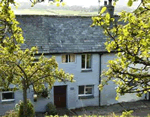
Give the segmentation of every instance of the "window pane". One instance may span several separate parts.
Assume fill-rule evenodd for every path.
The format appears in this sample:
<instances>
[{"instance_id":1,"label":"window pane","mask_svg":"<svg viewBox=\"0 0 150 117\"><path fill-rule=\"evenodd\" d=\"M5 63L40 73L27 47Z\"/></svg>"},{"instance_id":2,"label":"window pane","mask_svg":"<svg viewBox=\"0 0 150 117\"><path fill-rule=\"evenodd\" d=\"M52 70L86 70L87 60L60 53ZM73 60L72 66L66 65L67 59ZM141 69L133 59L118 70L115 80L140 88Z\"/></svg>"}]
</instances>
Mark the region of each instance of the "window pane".
<instances>
[{"instance_id":1,"label":"window pane","mask_svg":"<svg viewBox=\"0 0 150 117\"><path fill-rule=\"evenodd\" d=\"M82 68L85 68L85 55L82 55Z\"/></svg>"},{"instance_id":2,"label":"window pane","mask_svg":"<svg viewBox=\"0 0 150 117\"><path fill-rule=\"evenodd\" d=\"M87 68L91 68L91 54L87 54Z\"/></svg>"},{"instance_id":3,"label":"window pane","mask_svg":"<svg viewBox=\"0 0 150 117\"><path fill-rule=\"evenodd\" d=\"M71 62L71 55L69 53L68 58L68 62Z\"/></svg>"},{"instance_id":4,"label":"window pane","mask_svg":"<svg viewBox=\"0 0 150 117\"><path fill-rule=\"evenodd\" d=\"M79 86L79 94L84 94L84 86Z\"/></svg>"},{"instance_id":5,"label":"window pane","mask_svg":"<svg viewBox=\"0 0 150 117\"><path fill-rule=\"evenodd\" d=\"M63 0L60 0L60 2L63 2ZM54 0L48 0L51 1L56 1ZM39 1L40 1L41 0L39 0Z\"/></svg>"},{"instance_id":6,"label":"window pane","mask_svg":"<svg viewBox=\"0 0 150 117\"><path fill-rule=\"evenodd\" d=\"M64 62L68 62L68 55L66 55L66 61Z\"/></svg>"},{"instance_id":7,"label":"window pane","mask_svg":"<svg viewBox=\"0 0 150 117\"><path fill-rule=\"evenodd\" d=\"M86 88L86 93L84 94L92 94L92 88Z\"/></svg>"},{"instance_id":8,"label":"window pane","mask_svg":"<svg viewBox=\"0 0 150 117\"><path fill-rule=\"evenodd\" d=\"M14 93L12 92L8 92L10 93L2 93L2 100L13 99L14 99Z\"/></svg>"},{"instance_id":9,"label":"window pane","mask_svg":"<svg viewBox=\"0 0 150 117\"><path fill-rule=\"evenodd\" d=\"M66 55L62 55L62 63L65 63L66 61Z\"/></svg>"},{"instance_id":10,"label":"window pane","mask_svg":"<svg viewBox=\"0 0 150 117\"><path fill-rule=\"evenodd\" d=\"M76 55L72 54L70 56L70 61L68 62L75 62L75 56Z\"/></svg>"}]
</instances>

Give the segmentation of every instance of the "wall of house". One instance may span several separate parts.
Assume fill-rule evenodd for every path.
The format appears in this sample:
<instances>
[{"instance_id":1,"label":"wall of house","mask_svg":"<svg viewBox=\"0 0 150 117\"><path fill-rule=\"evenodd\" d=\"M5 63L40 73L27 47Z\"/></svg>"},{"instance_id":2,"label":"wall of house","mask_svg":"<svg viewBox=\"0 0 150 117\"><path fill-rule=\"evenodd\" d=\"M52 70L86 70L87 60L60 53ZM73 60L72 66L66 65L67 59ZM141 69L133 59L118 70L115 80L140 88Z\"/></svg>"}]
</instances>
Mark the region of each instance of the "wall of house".
<instances>
[{"instance_id":1,"label":"wall of house","mask_svg":"<svg viewBox=\"0 0 150 117\"><path fill-rule=\"evenodd\" d=\"M108 105L120 102L135 101L140 99L144 99L145 97L145 95L144 95L141 97L137 97L136 94L125 94L124 96L120 96L119 100L115 100L116 94L115 87L117 86L113 83L115 82L109 81L108 83L109 85L104 86L103 90L101 92L101 105ZM107 66L108 59L109 60L111 60L117 57L115 57L115 54L111 53L113 54L107 53L109 54L103 54L101 58L101 69L104 70L108 69ZM101 78L102 80L106 78L104 77Z\"/></svg>"},{"instance_id":2,"label":"wall of house","mask_svg":"<svg viewBox=\"0 0 150 117\"><path fill-rule=\"evenodd\" d=\"M98 88L99 82L99 55L97 54L92 54L92 71L88 72L81 72L81 54L76 54L76 61L73 63L62 63L61 56L62 55L55 55L56 57L56 59L59 64L59 68L63 68L65 71L65 72L74 74L74 79L77 81L73 83L67 82L66 84L61 82L57 82L53 85L55 86L58 86L67 85L67 97L66 95L67 101L67 108L71 109L88 106L98 106L99 104L99 92ZM35 111L39 112L43 112L45 111L45 107L48 102L50 102L54 103L54 88L52 88L50 92L51 92L49 100L48 98L38 97L37 102L34 102L33 99L33 90L28 91L28 99L30 99L34 105L35 109ZM6 111L11 110L12 110L19 101L23 99L22 96L22 91L20 90L15 92L15 101L11 102L1 102L1 98L0 101L0 115L3 115ZM79 99L78 96L78 86L80 86L81 85L94 85L94 98L86 99ZM46 56L49 58L52 56ZM0 98L1 96L1 91L0 93ZM73 90L70 89L74 88L73 89Z\"/></svg>"},{"instance_id":3,"label":"wall of house","mask_svg":"<svg viewBox=\"0 0 150 117\"><path fill-rule=\"evenodd\" d=\"M56 59L59 64L59 68L65 69L64 70L65 72L74 74L74 80L76 80L77 81L73 83L67 82L66 84L62 82L57 82L53 85L56 86L68 85L67 86L67 97L66 95L67 101L67 108L70 109L78 108L82 107L91 106L99 106L99 92L98 88L99 82L99 70L100 72L99 65L99 60L100 62L99 54L92 54L92 71L86 72L82 72L81 69L81 54L76 54L76 59L74 63L62 63L61 56L60 54L56 54ZM115 87L117 86L111 81L110 80L109 85L104 86L104 88L101 92L101 95L100 100L101 100L100 104L103 105L108 105L124 101L134 101L145 98L145 96L144 96L140 98L135 96L137 95L133 94L124 94L126 95L120 97L117 101L115 100L116 94ZM54 103L54 88L52 88L50 92L51 92L49 100L48 98L38 97L38 98L37 102L34 102L33 99L33 91L31 88L30 93L28 90L28 98L32 101L33 105L34 103L35 111L39 112L43 112L45 111L45 107L48 102L50 102ZM0 115L2 115L8 110L10 110L14 108L16 103L18 103L20 99L21 101L22 99L22 90L21 92L20 90L15 92L15 101L13 102L1 102L1 98L0 101ZM94 98L86 99L79 99L78 96L78 86L80 86L81 85L94 85ZM101 68L102 70L107 69L107 64L108 60L114 59L116 55L112 54L103 54L101 57ZM49 58L52 56L46 56ZM105 77L102 77L102 81L104 78ZM1 91L0 93L0 98L1 96Z\"/></svg>"},{"instance_id":4,"label":"wall of house","mask_svg":"<svg viewBox=\"0 0 150 117\"><path fill-rule=\"evenodd\" d=\"M67 108L72 109L81 107L90 106L98 106L99 104L99 92L98 88L99 80L99 55L97 54L92 54L92 71L86 72L82 72L81 69L81 54L76 54L76 59L75 63L62 63L61 61L61 57L60 55L56 55L56 59L59 64L59 68L63 68L65 71L65 72L74 74L74 80L76 80L76 82L72 83L69 82L65 84L63 83L57 82L56 81L55 86L66 85L67 85ZM78 99L78 86L80 86L81 85L94 85L94 98L88 99ZM71 88L74 88L74 90L71 90Z\"/></svg>"},{"instance_id":5,"label":"wall of house","mask_svg":"<svg viewBox=\"0 0 150 117\"><path fill-rule=\"evenodd\" d=\"M102 33L102 29L95 27L91 28L90 26L92 23L91 17L71 17L65 16L67 17L47 16L31 16L26 15L22 16L17 16L18 21L20 22L20 26L23 30L23 34L27 44L22 44L22 48L29 48L32 46L38 46L40 52L48 53L52 53L81 52L97 52L102 51L100 52L106 51L105 48L104 43L106 40ZM86 72L81 72L81 54L76 54L76 61L73 63L61 63L61 54L55 54L57 62L59 63L59 68L63 68L66 72L74 74L74 79L77 81L73 83L65 83L67 84L56 82L55 86L67 85L67 108L71 109L88 106L99 106L99 92L98 88L99 82L99 60L100 62L99 54L92 54L92 71ZM109 85L104 87L103 91L101 91L101 105L107 105L123 101L129 101L141 99L132 94L133 95L126 94L125 96L121 96L118 101L115 100L116 94L115 89L116 85L109 81ZM78 99L78 87L81 85L94 85L94 98L88 99ZM54 102L54 87L51 91L50 99L39 97L37 102L33 102L35 106L35 111L45 111L45 107L48 102ZM22 100L22 92L18 90L15 94L15 102L2 103L0 98L0 114L5 112L6 110L13 109L14 105L20 100ZM114 54L103 54L101 60L102 61L101 68L102 70L107 69L107 61L112 59L115 57ZM31 91L27 96L33 101L33 92ZM46 56L49 58L52 56L48 55ZM104 79L104 77L101 78ZM1 92L0 95L1 98Z\"/></svg>"},{"instance_id":6,"label":"wall of house","mask_svg":"<svg viewBox=\"0 0 150 117\"><path fill-rule=\"evenodd\" d=\"M15 97L15 101L9 102L2 102L1 100L1 96L2 92L0 92L0 116L5 114L5 112L10 110L14 109L15 105L18 103L19 103L20 100L23 100L23 96L22 98L23 95L21 90L19 90L14 93ZM45 111L45 107L48 102L51 102L51 98L50 99L42 97L38 97L37 102L34 102L33 99L33 91L31 88L30 92L28 89L28 100L29 98L34 105L36 113L37 112L44 112ZM49 96L51 97L51 95Z\"/></svg>"}]
</instances>

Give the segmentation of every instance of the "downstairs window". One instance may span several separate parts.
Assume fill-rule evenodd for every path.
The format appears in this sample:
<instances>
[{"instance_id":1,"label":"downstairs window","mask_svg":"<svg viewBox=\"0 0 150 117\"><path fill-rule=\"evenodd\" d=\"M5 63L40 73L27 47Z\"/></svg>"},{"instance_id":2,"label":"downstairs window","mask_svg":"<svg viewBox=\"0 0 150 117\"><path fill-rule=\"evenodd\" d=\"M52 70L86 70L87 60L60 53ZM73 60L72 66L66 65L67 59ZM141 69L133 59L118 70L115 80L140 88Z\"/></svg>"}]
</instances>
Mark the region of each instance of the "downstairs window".
<instances>
[{"instance_id":1,"label":"downstairs window","mask_svg":"<svg viewBox=\"0 0 150 117\"><path fill-rule=\"evenodd\" d=\"M83 99L94 98L94 92L93 94L94 90L94 85L82 85L84 86L79 86L78 94L79 98L79 99Z\"/></svg>"},{"instance_id":2,"label":"downstairs window","mask_svg":"<svg viewBox=\"0 0 150 117\"><path fill-rule=\"evenodd\" d=\"M14 98L14 92L12 91L5 91L1 93L1 101L3 102L12 101L16 100Z\"/></svg>"}]
</instances>

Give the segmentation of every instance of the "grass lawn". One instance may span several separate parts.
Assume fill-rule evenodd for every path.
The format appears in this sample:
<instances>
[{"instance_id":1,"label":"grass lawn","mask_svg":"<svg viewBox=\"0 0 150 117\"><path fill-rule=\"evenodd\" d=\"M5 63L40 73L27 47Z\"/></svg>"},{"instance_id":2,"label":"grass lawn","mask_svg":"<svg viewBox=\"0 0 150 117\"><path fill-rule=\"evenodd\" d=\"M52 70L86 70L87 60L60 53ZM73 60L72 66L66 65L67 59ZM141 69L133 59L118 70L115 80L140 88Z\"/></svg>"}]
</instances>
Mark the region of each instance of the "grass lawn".
<instances>
[{"instance_id":1,"label":"grass lawn","mask_svg":"<svg viewBox=\"0 0 150 117\"><path fill-rule=\"evenodd\" d=\"M39 10L41 9L23 9L21 10L15 10L15 14L24 15L57 15L72 16L94 16L98 15L98 12L90 12L80 11L66 10L54 10L46 9L48 10L44 9Z\"/></svg>"}]
</instances>

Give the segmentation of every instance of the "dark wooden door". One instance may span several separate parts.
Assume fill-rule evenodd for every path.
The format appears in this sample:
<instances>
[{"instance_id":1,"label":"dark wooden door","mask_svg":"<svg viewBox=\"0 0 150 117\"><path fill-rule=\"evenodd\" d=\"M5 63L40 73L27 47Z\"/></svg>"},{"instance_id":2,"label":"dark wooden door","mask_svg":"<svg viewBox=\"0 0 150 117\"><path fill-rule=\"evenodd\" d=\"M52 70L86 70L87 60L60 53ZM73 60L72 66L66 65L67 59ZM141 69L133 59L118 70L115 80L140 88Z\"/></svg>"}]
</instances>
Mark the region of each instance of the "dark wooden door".
<instances>
[{"instance_id":1,"label":"dark wooden door","mask_svg":"<svg viewBox=\"0 0 150 117\"><path fill-rule=\"evenodd\" d=\"M66 86L54 86L54 103L56 107L66 107Z\"/></svg>"}]
</instances>

